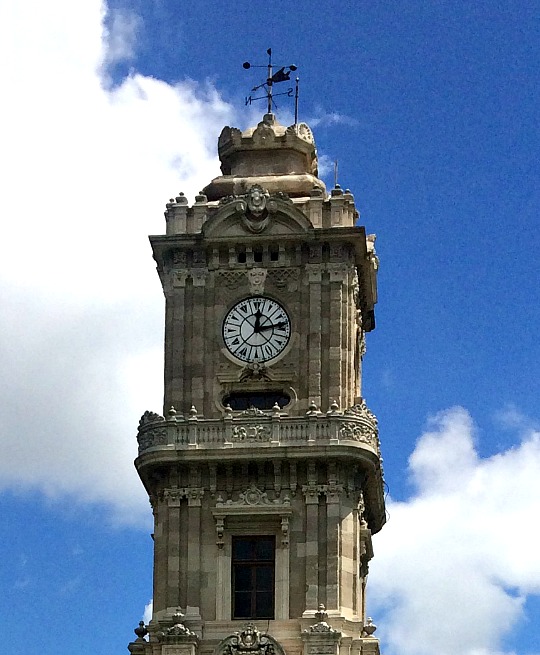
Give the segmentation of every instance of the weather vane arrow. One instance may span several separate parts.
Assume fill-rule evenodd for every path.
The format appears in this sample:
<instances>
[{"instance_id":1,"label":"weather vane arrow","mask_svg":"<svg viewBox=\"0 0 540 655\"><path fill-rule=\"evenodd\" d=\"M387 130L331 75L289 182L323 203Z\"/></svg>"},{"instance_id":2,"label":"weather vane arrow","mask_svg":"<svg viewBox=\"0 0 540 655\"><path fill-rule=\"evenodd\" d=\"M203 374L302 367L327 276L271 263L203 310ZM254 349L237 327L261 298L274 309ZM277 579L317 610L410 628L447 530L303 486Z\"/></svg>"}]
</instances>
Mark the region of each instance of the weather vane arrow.
<instances>
[{"instance_id":1,"label":"weather vane arrow","mask_svg":"<svg viewBox=\"0 0 540 655\"><path fill-rule=\"evenodd\" d=\"M268 47L267 51L268 57L268 64L264 65L254 65L247 61L243 63L243 68L247 70L251 68L267 68L267 77L265 81L251 89L252 93L264 88L266 92L264 95L255 98L251 96L246 97L245 104L251 104L254 100L267 99L267 113L272 113L272 106L278 107L273 99L276 95L286 95L289 97L293 97L293 88L289 88L286 92L273 94L273 86L274 84L290 80L290 74L297 70L297 66L293 64L281 67L275 72L273 71L272 56L272 49ZM295 124L297 123L298 117L298 89L299 77L296 78L295 107Z\"/></svg>"}]
</instances>

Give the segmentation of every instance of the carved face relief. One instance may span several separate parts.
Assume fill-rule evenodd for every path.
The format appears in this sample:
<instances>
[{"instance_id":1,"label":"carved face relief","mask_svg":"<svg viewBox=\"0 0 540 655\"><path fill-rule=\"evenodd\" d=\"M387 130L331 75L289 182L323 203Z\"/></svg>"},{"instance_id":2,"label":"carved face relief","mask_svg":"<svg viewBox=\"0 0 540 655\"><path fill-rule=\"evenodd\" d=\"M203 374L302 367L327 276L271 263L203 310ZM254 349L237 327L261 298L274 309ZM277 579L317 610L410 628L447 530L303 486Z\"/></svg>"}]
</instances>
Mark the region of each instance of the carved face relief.
<instances>
[{"instance_id":1,"label":"carved face relief","mask_svg":"<svg viewBox=\"0 0 540 655\"><path fill-rule=\"evenodd\" d=\"M253 268L248 271L248 279L251 293L257 294L264 293L264 286L267 275L267 270L262 268Z\"/></svg>"},{"instance_id":2,"label":"carved face relief","mask_svg":"<svg viewBox=\"0 0 540 655\"><path fill-rule=\"evenodd\" d=\"M252 232L259 233L263 231L267 225L268 221L268 213L267 204L268 192L258 185L254 185L249 190L246 197L247 207L244 218L244 225Z\"/></svg>"}]
</instances>

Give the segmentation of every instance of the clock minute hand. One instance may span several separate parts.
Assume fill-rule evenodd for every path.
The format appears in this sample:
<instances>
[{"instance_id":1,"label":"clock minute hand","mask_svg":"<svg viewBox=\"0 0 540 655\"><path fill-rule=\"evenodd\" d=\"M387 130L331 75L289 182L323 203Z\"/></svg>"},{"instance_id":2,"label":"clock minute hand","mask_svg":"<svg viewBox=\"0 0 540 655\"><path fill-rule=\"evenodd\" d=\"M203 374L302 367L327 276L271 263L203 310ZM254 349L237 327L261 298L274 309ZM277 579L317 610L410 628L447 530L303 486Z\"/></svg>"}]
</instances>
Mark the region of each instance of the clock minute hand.
<instances>
[{"instance_id":1,"label":"clock minute hand","mask_svg":"<svg viewBox=\"0 0 540 655\"><path fill-rule=\"evenodd\" d=\"M285 324L285 322L279 322L281 323L267 325L260 327L259 332L264 331L275 328L282 329Z\"/></svg>"}]
</instances>

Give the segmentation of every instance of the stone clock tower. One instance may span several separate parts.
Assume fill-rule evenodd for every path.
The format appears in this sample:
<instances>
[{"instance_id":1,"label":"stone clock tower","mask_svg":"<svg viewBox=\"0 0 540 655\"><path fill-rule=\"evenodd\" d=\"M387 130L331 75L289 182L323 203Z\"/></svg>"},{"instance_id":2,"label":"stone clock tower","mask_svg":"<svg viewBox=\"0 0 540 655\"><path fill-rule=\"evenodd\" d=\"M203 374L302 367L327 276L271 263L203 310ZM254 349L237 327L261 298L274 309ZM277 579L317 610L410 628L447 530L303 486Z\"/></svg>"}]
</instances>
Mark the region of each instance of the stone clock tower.
<instances>
[{"instance_id":1,"label":"stone clock tower","mask_svg":"<svg viewBox=\"0 0 540 655\"><path fill-rule=\"evenodd\" d=\"M352 194L337 187L328 194L318 175L316 150L311 130L303 123L285 128L269 113L255 129L223 128L218 144L222 175L211 181L190 206L182 193L166 205L166 235L150 237L166 301L164 415L146 412L139 423L137 468L155 513L153 615L148 627L141 624L129 649L135 655L360 655L380 653L373 625L366 615L366 580L372 551L371 537L386 521L377 421L361 395L361 369L366 333L374 328L377 260L373 237L355 225L358 215Z\"/></svg>"}]
</instances>

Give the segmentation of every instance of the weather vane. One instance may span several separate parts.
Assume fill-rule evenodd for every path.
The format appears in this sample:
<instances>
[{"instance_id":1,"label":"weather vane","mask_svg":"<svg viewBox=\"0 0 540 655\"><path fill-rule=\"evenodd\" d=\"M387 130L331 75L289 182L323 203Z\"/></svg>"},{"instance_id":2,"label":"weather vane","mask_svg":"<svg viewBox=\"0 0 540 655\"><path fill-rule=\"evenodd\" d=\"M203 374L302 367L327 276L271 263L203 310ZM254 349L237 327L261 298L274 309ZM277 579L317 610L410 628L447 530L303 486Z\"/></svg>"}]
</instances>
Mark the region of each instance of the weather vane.
<instances>
[{"instance_id":1,"label":"weather vane","mask_svg":"<svg viewBox=\"0 0 540 655\"><path fill-rule=\"evenodd\" d=\"M272 55L272 50L267 48L268 60L268 65L254 65L247 61L243 63L243 68L247 70L251 68L267 68L267 80L251 89L252 94L260 89L265 89L265 94L257 97L247 96L245 100L245 105L250 105L254 100L267 99L267 113L272 113L272 106L278 108L273 98L279 95L285 95L292 98L294 92L295 104L295 125L298 121L298 99L299 79L297 76L295 90L291 87L285 92L273 94L273 85L280 82L289 81L291 72L297 71L297 65L292 65L280 67L275 73L273 72Z\"/></svg>"}]
</instances>

